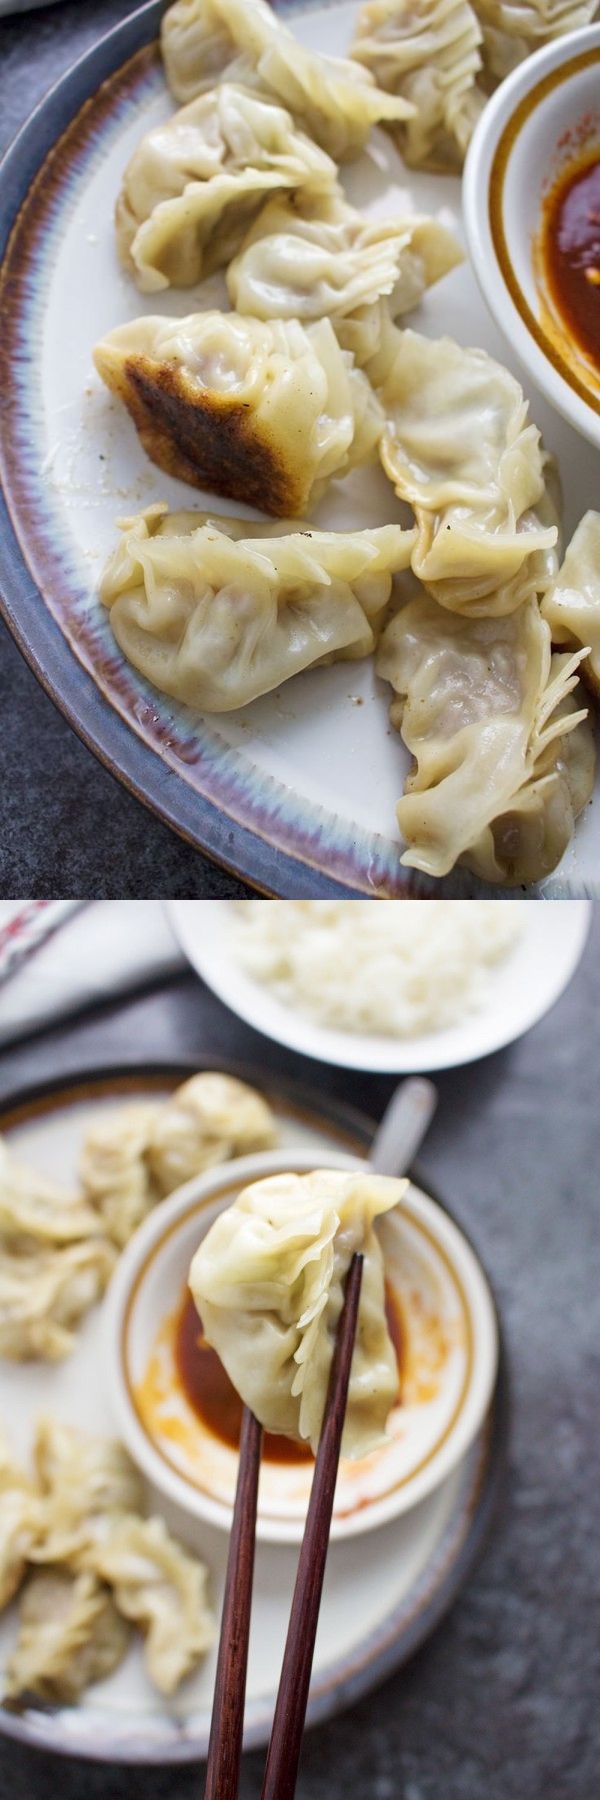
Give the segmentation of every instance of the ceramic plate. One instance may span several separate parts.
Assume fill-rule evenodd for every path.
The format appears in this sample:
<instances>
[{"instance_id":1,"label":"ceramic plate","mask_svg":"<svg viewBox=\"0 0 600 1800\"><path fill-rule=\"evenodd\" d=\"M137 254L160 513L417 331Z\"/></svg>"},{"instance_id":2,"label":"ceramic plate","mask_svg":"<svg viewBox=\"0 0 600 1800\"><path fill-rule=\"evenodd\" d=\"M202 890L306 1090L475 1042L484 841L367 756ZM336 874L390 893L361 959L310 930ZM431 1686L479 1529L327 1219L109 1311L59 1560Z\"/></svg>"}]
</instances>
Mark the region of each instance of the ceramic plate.
<instances>
[{"instance_id":1,"label":"ceramic plate","mask_svg":"<svg viewBox=\"0 0 600 1800\"><path fill-rule=\"evenodd\" d=\"M130 420L93 373L92 344L113 325L155 308L155 297L142 298L116 261L112 216L123 168L143 130L168 114L170 105L154 43L163 6L154 0L86 54L33 115L5 162L0 180L0 254L9 239L0 294L3 316L0 363L5 429L1 463L6 500L0 519L5 617L30 664L86 742L125 783L183 834L262 890L282 896L486 892L468 872L457 872L439 885L401 866L394 811L408 768L408 756L388 721L389 690L376 681L370 660L306 673L240 713L204 720L171 703L142 681L121 657L96 594L101 567L115 539L115 518L163 497L174 507L190 505L190 490L158 472L141 451ZM458 179L406 172L389 137L375 132L368 153L343 171L348 195L367 215L393 211L408 187L418 208L433 211L460 230L460 185ZM488 316L466 263L428 293L413 322L431 336L448 332L505 360L505 344ZM568 531L597 499L600 460L532 390L534 416L562 464ZM318 524L355 527L400 518L401 510L382 471L372 468L333 486L315 516ZM556 897L598 891L600 871L600 807L594 807L578 823L576 841L544 891ZM335 53L349 48L358 7L357 0L323 7L285 6L301 41ZM198 306L223 304L225 285L218 276L193 293ZM160 308L175 315L190 311L191 293L171 291ZM193 492L194 505L214 505L214 497Z\"/></svg>"},{"instance_id":2,"label":"ceramic plate","mask_svg":"<svg viewBox=\"0 0 600 1800\"><path fill-rule=\"evenodd\" d=\"M577 901L521 906L522 936L491 975L487 1002L482 1009L447 1029L401 1040L339 1031L324 1027L283 1004L267 987L257 984L236 962L231 950L230 901L169 901L169 917L183 950L204 981L236 1013L265 1034L319 1060L379 1072L418 1072L455 1066L491 1053L520 1036L549 1010L569 982L582 955L591 924L592 902Z\"/></svg>"},{"instance_id":3,"label":"ceramic plate","mask_svg":"<svg viewBox=\"0 0 600 1800\"><path fill-rule=\"evenodd\" d=\"M353 1702L409 1656L434 1627L460 1589L487 1530L504 1468L507 1419L506 1383L502 1362L489 1416L467 1456L439 1488L410 1513L366 1536L358 1557L352 1541L331 1544L309 1701L309 1723L316 1723ZM108 1681L89 1690L79 1707L13 1715L0 1706L0 1729L30 1743L73 1755L138 1762L180 1762L206 1754L215 1663L213 1654L170 1704L160 1699L145 1679L139 1646L134 1646L120 1669ZM105 1070L50 1084L2 1107L0 1123L14 1149L39 1168L63 1179L74 1176L82 1130L93 1116L136 1095L167 1092L202 1062L200 1058L178 1066ZM74 1354L61 1365L2 1365L2 1417L16 1450L26 1454L36 1414L48 1409L89 1429L91 1391L94 1397L94 1425L101 1431L114 1431L114 1419L102 1378L105 1309L101 1306L84 1321ZM268 1738L296 1566L297 1548L258 1543L245 1727L246 1747L262 1745ZM363 1154L373 1132L372 1123L343 1107L273 1083L269 1075L263 1085L278 1114L282 1143ZM193 1521L149 1487L148 1501L191 1546L204 1554L211 1568L217 1609L222 1597L227 1541L224 1531ZM10 1611L0 1618L0 1669L15 1629ZM229 1070L259 1083L259 1073L227 1064Z\"/></svg>"}]
</instances>

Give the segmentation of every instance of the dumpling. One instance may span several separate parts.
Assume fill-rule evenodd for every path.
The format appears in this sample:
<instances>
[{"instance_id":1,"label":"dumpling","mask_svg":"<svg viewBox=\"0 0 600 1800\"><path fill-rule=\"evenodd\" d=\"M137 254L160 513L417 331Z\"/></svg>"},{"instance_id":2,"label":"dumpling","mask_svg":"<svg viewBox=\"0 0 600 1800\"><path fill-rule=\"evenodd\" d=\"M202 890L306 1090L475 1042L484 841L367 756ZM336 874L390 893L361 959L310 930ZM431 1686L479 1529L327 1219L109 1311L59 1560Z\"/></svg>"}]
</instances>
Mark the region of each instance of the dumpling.
<instances>
[{"instance_id":1,"label":"dumpling","mask_svg":"<svg viewBox=\"0 0 600 1800\"><path fill-rule=\"evenodd\" d=\"M16 1592L22 1579L31 1547L35 1540L37 1525L35 1502L30 1494L23 1488L0 1485L0 1610L7 1606Z\"/></svg>"},{"instance_id":2,"label":"dumpling","mask_svg":"<svg viewBox=\"0 0 600 1800\"><path fill-rule=\"evenodd\" d=\"M394 571L407 567L415 534L395 525L351 533L320 532L305 528L291 535L235 540L213 523L183 536L151 535L153 518L147 521L148 537L142 538L137 520L127 532L125 557L119 549L104 574L101 591L118 645L131 663L158 688L199 711L222 712L246 705L306 668L328 661L361 657L374 650L374 627L389 599Z\"/></svg>"},{"instance_id":3,"label":"dumpling","mask_svg":"<svg viewBox=\"0 0 600 1800\"><path fill-rule=\"evenodd\" d=\"M370 71L382 88L405 98L413 107L413 115L398 131L404 160L411 166L436 169L460 166L486 98L476 83L482 66L480 47L483 35L475 11L468 0L369 0L360 12L351 55Z\"/></svg>"},{"instance_id":4,"label":"dumpling","mask_svg":"<svg viewBox=\"0 0 600 1800\"><path fill-rule=\"evenodd\" d=\"M80 1173L85 1193L102 1218L105 1231L120 1249L157 1201L204 1168L274 1142L275 1122L269 1106L255 1090L229 1076L207 1071L184 1083L167 1101L158 1103L137 1102L99 1119L88 1129L82 1149ZM135 588L141 577L135 547L152 533L160 535L166 509L156 505L134 522L113 560L114 587ZM199 514L174 515L183 530L189 531Z\"/></svg>"},{"instance_id":5,"label":"dumpling","mask_svg":"<svg viewBox=\"0 0 600 1800\"><path fill-rule=\"evenodd\" d=\"M0 1610L9 1604L18 1588L26 1568L26 1563L39 1529L37 1488L32 1478L14 1462L0 1427Z\"/></svg>"},{"instance_id":6,"label":"dumpling","mask_svg":"<svg viewBox=\"0 0 600 1800\"><path fill-rule=\"evenodd\" d=\"M226 279L232 305L242 313L266 319L295 317L303 320L330 317L336 329L340 320L387 294L392 317L417 304L425 288L462 260L462 251L449 230L433 218L407 213L405 217L371 220L363 218L345 199L341 188L278 196L263 206L245 238L237 258L230 264Z\"/></svg>"},{"instance_id":7,"label":"dumpling","mask_svg":"<svg viewBox=\"0 0 600 1800\"><path fill-rule=\"evenodd\" d=\"M55 1360L63 1358L73 1347L75 1328L83 1316L102 1296L114 1267L116 1250L103 1236L47 1249L4 1249L0 1261L0 1357L22 1360L38 1357Z\"/></svg>"},{"instance_id":8,"label":"dumpling","mask_svg":"<svg viewBox=\"0 0 600 1800\"><path fill-rule=\"evenodd\" d=\"M162 1518L141 1519L133 1514L114 1521L105 1541L97 1547L94 1556L95 1571L112 1587L117 1608L128 1619L140 1625L145 1635L145 1661L152 1680L162 1693L171 1694L182 1679L194 1669L213 1643L215 1630L213 1613L208 1596L208 1572L205 1564L189 1553L170 1535Z\"/></svg>"},{"instance_id":9,"label":"dumpling","mask_svg":"<svg viewBox=\"0 0 600 1800\"><path fill-rule=\"evenodd\" d=\"M476 7L483 30L483 54L486 74L500 81L521 61L544 43L588 24L595 18L598 0L476 0Z\"/></svg>"},{"instance_id":10,"label":"dumpling","mask_svg":"<svg viewBox=\"0 0 600 1800\"><path fill-rule=\"evenodd\" d=\"M536 426L527 420L527 406L520 385L512 375L480 349L466 349L447 338L432 341L408 329L401 332L390 326L381 350L367 369L376 385L387 420L379 443L382 463L399 496L413 507L419 533L412 559L413 571L443 606L475 616L510 612L546 583L548 572L544 559L557 541L556 524L540 523L539 510L545 508L547 462Z\"/></svg>"},{"instance_id":11,"label":"dumpling","mask_svg":"<svg viewBox=\"0 0 600 1800\"><path fill-rule=\"evenodd\" d=\"M0 1355L17 1361L37 1356L53 1359L63 1357L72 1347L74 1325L103 1292L114 1266L114 1252L103 1236L103 1224L96 1211L79 1196L63 1190L14 1160L0 1139Z\"/></svg>"},{"instance_id":12,"label":"dumpling","mask_svg":"<svg viewBox=\"0 0 600 1800\"><path fill-rule=\"evenodd\" d=\"M582 678L596 698L600 700L600 512L588 511L581 520L570 543L556 580L543 599L542 612L550 627L553 644L586 650L581 667Z\"/></svg>"},{"instance_id":13,"label":"dumpling","mask_svg":"<svg viewBox=\"0 0 600 1800\"><path fill-rule=\"evenodd\" d=\"M154 1205L159 1193L153 1186L146 1160L146 1155L151 1125L159 1109L156 1104L140 1102L122 1108L117 1114L101 1115L86 1133L80 1159L80 1175L85 1194L101 1217L107 1234L121 1249Z\"/></svg>"},{"instance_id":14,"label":"dumpling","mask_svg":"<svg viewBox=\"0 0 600 1800\"><path fill-rule=\"evenodd\" d=\"M92 1548L106 1536L115 1514L142 1510L143 1502L143 1483L123 1447L116 1441L88 1434L62 1420L45 1415L37 1424L34 1457L41 1495L38 1505L38 1540L30 1552L31 1562L67 1563L76 1569L87 1566Z\"/></svg>"},{"instance_id":15,"label":"dumpling","mask_svg":"<svg viewBox=\"0 0 600 1800\"><path fill-rule=\"evenodd\" d=\"M408 100L378 91L372 74L351 61L322 55L301 45L279 16L262 0L177 0L164 15L161 33L162 51L168 83L176 99L186 101L212 86L224 76L278 97L307 131L337 162L356 156L363 150L373 124L410 117L413 109Z\"/></svg>"},{"instance_id":16,"label":"dumpling","mask_svg":"<svg viewBox=\"0 0 600 1800\"><path fill-rule=\"evenodd\" d=\"M401 862L435 877L444 876L459 862L490 882L511 885L542 879L557 865L572 835L575 814L590 796L594 770L594 747L585 709L571 702L581 655L551 657L550 631L534 599L501 618L465 618L439 607L429 595L421 593L396 614L382 637L377 662L378 674L391 683L398 698L390 713L416 763L396 812L406 847Z\"/></svg>"},{"instance_id":17,"label":"dumpling","mask_svg":"<svg viewBox=\"0 0 600 1800\"><path fill-rule=\"evenodd\" d=\"M190 1286L206 1338L216 1350L236 1390L267 1430L310 1442L316 1452L323 1417L337 1325L343 1302L343 1286L353 1253L360 1249L364 1257L359 1315L342 1446L344 1455L363 1456L380 1443L398 1391L398 1368L385 1317L383 1256L374 1225L375 1218L398 1203L408 1183L369 1174L319 1170L306 1175L278 1174L249 1185L213 1223L195 1255L190 1269Z\"/></svg>"},{"instance_id":18,"label":"dumpling","mask_svg":"<svg viewBox=\"0 0 600 1800\"><path fill-rule=\"evenodd\" d=\"M304 329L298 321L261 321L213 311L176 319L147 316L117 328L96 347L95 364L103 380L127 405L148 456L169 474L274 514L304 515L323 492L328 481L373 455L381 428L381 416L369 383L339 348L331 323L323 320Z\"/></svg>"},{"instance_id":19,"label":"dumpling","mask_svg":"<svg viewBox=\"0 0 600 1800\"><path fill-rule=\"evenodd\" d=\"M0 1137L0 1240L7 1244L26 1239L29 1247L61 1244L99 1234L102 1228L97 1215L80 1197L52 1184L34 1170L24 1166L13 1158L5 1142Z\"/></svg>"},{"instance_id":20,"label":"dumpling","mask_svg":"<svg viewBox=\"0 0 600 1800\"><path fill-rule=\"evenodd\" d=\"M148 1163L160 1194L166 1196L202 1170L260 1149L272 1146L276 1140L275 1121L270 1107L260 1094L243 1082L219 1072L204 1072L196 1075L182 1085L158 1113L154 1122L148 1146Z\"/></svg>"},{"instance_id":21,"label":"dumpling","mask_svg":"<svg viewBox=\"0 0 600 1800\"><path fill-rule=\"evenodd\" d=\"M296 127L289 113L273 102L229 83L200 97L149 132L137 148L126 169L116 211L117 242L121 259L133 274L142 291L150 292L170 286L189 287L228 261L238 248L249 222L270 190L332 184L336 178L336 165Z\"/></svg>"},{"instance_id":22,"label":"dumpling","mask_svg":"<svg viewBox=\"0 0 600 1800\"><path fill-rule=\"evenodd\" d=\"M121 1661L127 1647L129 1635L125 1622L121 1619L107 1590L89 1572L74 1575L65 1570L51 1568L30 1575L21 1603L18 1641L7 1663L5 1695L12 1700L35 1696L49 1703L75 1702L88 1684L106 1678Z\"/></svg>"}]
</instances>

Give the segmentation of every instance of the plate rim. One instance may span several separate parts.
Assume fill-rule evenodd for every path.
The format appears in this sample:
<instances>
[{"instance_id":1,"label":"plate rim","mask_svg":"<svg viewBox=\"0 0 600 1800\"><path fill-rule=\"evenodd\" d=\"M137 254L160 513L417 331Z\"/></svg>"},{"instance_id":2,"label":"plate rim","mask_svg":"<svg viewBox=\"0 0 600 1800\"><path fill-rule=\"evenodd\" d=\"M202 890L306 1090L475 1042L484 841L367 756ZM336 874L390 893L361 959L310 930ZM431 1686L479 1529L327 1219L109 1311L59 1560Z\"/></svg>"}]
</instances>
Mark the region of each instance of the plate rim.
<instances>
[{"instance_id":1,"label":"plate rim","mask_svg":"<svg viewBox=\"0 0 600 1800\"><path fill-rule=\"evenodd\" d=\"M498 1338L498 1369L490 1407L484 1424L462 1466L475 1462L473 1488L468 1501L466 1525L460 1544L437 1579L434 1564L445 1536L457 1522L452 1514L419 1579L434 1571L431 1593L404 1627L394 1630L393 1615L354 1648L344 1666L335 1661L323 1671L323 1686L308 1702L307 1728L322 1722L358 1701L405 1664L429 1637L456 1601L483 1551L496 1516L500 1516L505 1500L511 1408L509 1361L494 1283L461 1221L456 1221L481 1265L491 1292ZM0 1130L39 1111L50 1111L60 1095L65 1106L90 1089L121 1080L186 1077L192 1070L210 1066L251 1080L289 1099L290 1091L329 1124L338 1121L364 1143L371 1140L377 1121L334 1095L322 1095L303 1082L280 1076L276 1071L227 1058L185 1053L177 1058L131 1056L84 1061L71 1076L65 1072L19 1085L0 1096ZM26 1717L8 1713L0 1702L0 1734L55 1755L126 1766L174 1766L204 1759L206 1751L193 1736L171 1741L120 1743L115 1749L101 1736L86 1743L65 1733L61 1739L44 1728L43 1714L37 1714L35 1726ZM269 1733L262 1719L257 1719L244 1736L244 1751L264 1747ZM454 1214L416 1161L410 1172L453 1220Z\"/></svg>"}]
</instances>

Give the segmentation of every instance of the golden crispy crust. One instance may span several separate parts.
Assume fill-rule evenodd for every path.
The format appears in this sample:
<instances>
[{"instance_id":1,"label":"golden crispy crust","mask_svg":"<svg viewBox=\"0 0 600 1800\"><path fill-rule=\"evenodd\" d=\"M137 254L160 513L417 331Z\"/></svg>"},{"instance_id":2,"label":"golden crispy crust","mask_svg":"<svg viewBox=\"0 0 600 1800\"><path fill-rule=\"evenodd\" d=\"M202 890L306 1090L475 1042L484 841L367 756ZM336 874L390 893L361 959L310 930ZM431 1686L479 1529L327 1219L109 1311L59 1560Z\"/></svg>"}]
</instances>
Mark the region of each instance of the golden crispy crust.
<instances>
[{"instance_id":1,"label":"golden crispy crust","mask_svg":"<svg viewBox=\"0 0 600 1800\"><path fill-rule=\"evenodd\" d=\"M148 456L168 474L200 488L207 489L278 516L302 514L307 502L306 483L300 473L287 468L264 431L259 429L253 409L227 396L196 387L175 364L156 364L151 358L138 355L126 358L120 369L102 370L104 378L127 406Z\"/></svg>"}]
</instances>

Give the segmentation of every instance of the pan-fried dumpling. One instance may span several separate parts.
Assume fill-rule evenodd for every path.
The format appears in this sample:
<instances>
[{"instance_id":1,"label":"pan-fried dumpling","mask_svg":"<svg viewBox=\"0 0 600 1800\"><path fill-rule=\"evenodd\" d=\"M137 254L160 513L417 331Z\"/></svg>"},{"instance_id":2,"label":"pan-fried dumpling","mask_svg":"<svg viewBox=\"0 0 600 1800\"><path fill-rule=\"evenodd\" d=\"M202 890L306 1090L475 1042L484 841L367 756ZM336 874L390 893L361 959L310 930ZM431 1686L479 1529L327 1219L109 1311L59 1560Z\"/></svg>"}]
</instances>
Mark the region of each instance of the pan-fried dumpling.
<instances>
[{"instance_id":1,"label":"pan-fried dumpling","mask_svg":"<svg viewBox=\"0 0 600 1800\"><path fill-rule=\"evenodd\" d=\"M273 102L229 83L200 97L149 132L137 148L126 169L116 211L117 240L120 256L143 291L151 292L168 286L189 287L231 259L268 190L332 184L336 178L336 166L295 124L289 113Z\"/></svg>"},{"instance_id":2,"label":"pan-fried dumpling","mask_svg":"<svg viewBox=\"0 0 600 1800\"><path fill-rule=\"evenodd\" d=\"M213 1223L195 1255L190 1269L190 1286L206 1338L216 1350L235 1388L267 1430L307 1440L316 1452L322 1423L337 1325L343 1302L344 1282L354 1251L362 1251L364 1259L357 1335L353 1358L342 1448L345 1455L362 1457L380 1443L398 1391L398 1368L385 1317L383 1256L374 1226L375 1218L398 1203L408 1183L369 1174L319 1170L306 1175L279 1174L251 1184Z\"/></svg>"},{"instance_id":3,"label":"pan-fried dumpling","mask_svg":"<svg viewBox=\"0 0 600 1800\"><path fill-rule=\"evenodd\" d=\"M276 1137L275 1120L270 1107L260 1094L243 1082L220 1072L202 1072L185 1082L158 1112L152 1128L148 1149L148 1163L160 1194L166 1196L202 1170L274 1144Z\"/></svg>"},{"instance_id":4,"label":"pan-fried dumpling","mask_svg":"<svg viewBox=\"0 0 600 1800\"><path fill-rule=\"evenodd\" d=\"M74 1575L63 1569L50 1568L30 1575L21 1603L18 1640L7 1664L5 1693L12 1699L24 1699L32 1694L47 1702L76 1702L87 1685L106 1678L121 1661L128 1644L129 1632L106 1589L88 1572Z\"/></svg>"},{"instance_id":5,"label":"pan-fried dumpling","mask_svg":"<svg viewBox=\"0 0 600 1800\"><path fill-rule=\"evenodd\" d=\"M129 661L160 690L201 711L220 712L244 706L306 668L328 661L364 656L374 649L374 627L389 599L394 571L407 567L415 534L394 525L347 534L302 529L292 535L231 539L225 520L220 531L214 523L182 537L139 535L139 520L127 534L125 559L119 550L105 572L101 592L117 642Z\"/></svg>"},{"instance_id":6,"label":"pan-fried dumpling","mask_svg":"<svg viewBox=\"0 0 600 1800\"><path fill-rule=\"evenodd\" d=\"M85 1567L91 1548L106 1536L115 1514L141 1510L143 1503L143 1483L123 1447L116 1441L88 1434L60 1419L46 1416L38 1421L33 1456L42 1494L38 1504L39 1537L30 1554L30 1561L37 1562L68 1563L75 1568Z\"/></svg>"},{"instance_id":7,"label":"pan-fried dumpling","mask_svg":"<svg viewBox=\"0 0 600 1800\"><path fill-rule=\"evenodd\" d=\"M398 129L404 159L412 167L444 168L461 166L471 135L486 99L476 84L482 62L480 50L482 35L476 13L468 0L368 0L359 17L351 55L372 73L381 87L406 99L414 108L413 116Z\"/></svg>"},{"instance_id":8,"label":"pan-fried dumpling","mask_svg":"<svg viewBox=\"0 0 600 1800\"><path fill-rule=\"evenodd\" d=\"M96 347L95 362L102 379L127 405L148 456L169 474L275 514L305 515L330 481L373 454L381 428L381 415L368 381L339 347L331 324L326 319L305 328L297 321L261 321L213 311L176 319L147 316L117 328Z\"/></svg>"},{"instance_id":9,"label":"pan-fried dumpling","mask_svg":"<svg viewBox=\"0 0 600 1800\"><path fill-rule=\"evenodd\" d=\"M413 571L443 606L474 615L501 614L514 610L547 580L544 557L557 541L556 524L539 523L539 510L546 502L546 463L537 428L527 421L527 406L519 382L481 349L466 349L447 338L429 340L408 329L400 332L390 325L384 347L367 369L376 384L387 421L379 444L382 463L399 496L413 507L419 533L412 559Z\"/></svg>"},{"instance_id":10,"label":"pan-fried dumpling","mask_svg":"<svg viewBox=\"0 0 600 1800\"><path fill-rule=\"evenodd\" d=\"M413 109L407 99L378 91L372 74L352 61L322 55L301 45L279 16L262 0L176 0L163 17L161 41L167 81L176 99L187 102L224 76L278 97L316 142L338 162L360 154L365 146L372 124L409 117Z\"/></svg>"},{"instance_id":11,"label":"pan-fried dumpling","mask_svg":"<svg viewBox=\"0 0 600 1800\"><path fill-rule=\"evenodd\" d=\"M117 1114L100 1115L86 1133L80 1160L80 1174L85 1194L102 1218L107 1234L121 1249L156 1202L159 1193L153 1186L146 1159L151 1125L159 1109L156 1104L140 1102L123 1107Z\"/></svg>"},{"instance_id":12,"label":"pan-fried dumpling","mask_svg":"<svg viewBox=\"0 0 600 1800\"><path fill-rule=\"evenodd\" d=\"M18 1239L21 1246L25 1238L29 1247L56 1245L99 1234L101 1225L96 1213L78 1196L56 1186L36 1171L22 1165L12 1157L5 1142L0 1137L0 1240L8 1244Z\"/></svg>"},{"instance_id":13,"label":"pan-fried dumpling","mask_svg":"<svg viewBox=\"0 0 600 1800\"><path fill-rule=\"evenodd\" d=\"M193 1670L211 1646L214 1639L214 1619L208 1596L208 1570L200 1560L189 1553L170 1535L163 1520L157 1517L145 1519L133 1515L114 1520L106 1539L93 1554L96 1572L113 1588L117 1608L128 1619L140 1625L145 1634L145 1659L149 1674L162 1693L171 1694L182 1679Z\"/></svg>"},{"instance_id":14,"label":"pan-fried dumpling","mask_svg":"<svg viewBox=\"0 0 600 1800\"><path fill-rule=\"evenodd\" d=\"M386 294L393 317L417 304L425 288L462 260L462 251L449 230L435 219L416 214L377 220L364 219L345 199L341 188L278 196L261 208L226 276L231 303L242 313L266 319L296 317L303 320L330 317L334 323Z\"/></svg>"},{"instance_id":15,"label":"pan-fried dumpling","mask_svg":"<svg viewBox=\"0 0 600 1800\"><path fill-rule=\"evenodd\" d=\"M543 44L590 23L595 18L598 0L477 0L477 10L483 30L483 54L486 74L501 81L518 63Z\"/></svg>"},{"instance_id":16,"label":"pan-fried dumpling","mask_svg":"<svg viewBox=\"0 0 600 1800\"><path fill-rule=\"evenodd\" d=\"M550 627L554 644L587 650L581 666L582 678L596 698L600 698L600 512L588 511L581 520L570 543L555 582L546 593L542 605L542 612Z\"/></svg>"},{"instance_id":17,"label":"pan-fried dumpling","mask_svg":"<svg viewBox=\"0 0 600 1800\"><path fill-rule=\"evenodd\" d=\"M0 1259L0 1357L21 1360L37 1357L53 1360L61 1359L71 1350L74 1340L74 1329L82 1317L100 1298L106 1287L115 1263L115 1248L102 1236L47 1249L5 1248Z\"/></svg>"},{"instance_id":18,"label":"pan-fried dumpling","mask_svg":"<svg viewBox=\"0 0 600 1800\"><path fill-rule=\"evenodd\" d=\"M572 835L575 811L588 799L593 779L594 750L584 708L574 708L570 700L581 655L551 657L550 631L534 599L504 617L468 619L440 607L424 592L397 613L382 637L377 663L378 674L390 682L399 698L390 713L416 763L396 812L406 847L402 863L442 877L460 862L488 881L510 885L541 879L557 865Z\"/></svg>"}]
</instances>

